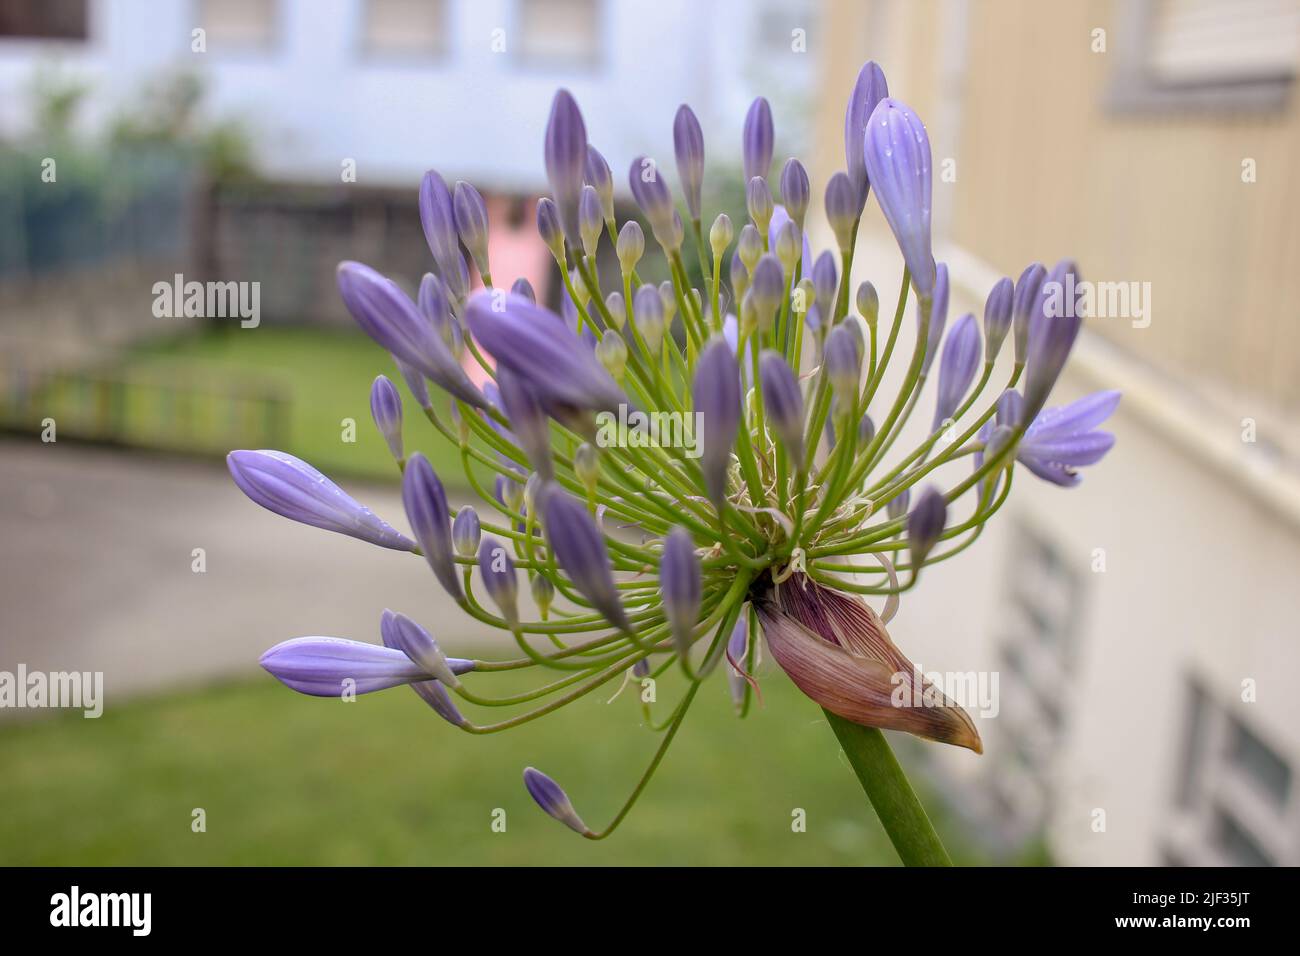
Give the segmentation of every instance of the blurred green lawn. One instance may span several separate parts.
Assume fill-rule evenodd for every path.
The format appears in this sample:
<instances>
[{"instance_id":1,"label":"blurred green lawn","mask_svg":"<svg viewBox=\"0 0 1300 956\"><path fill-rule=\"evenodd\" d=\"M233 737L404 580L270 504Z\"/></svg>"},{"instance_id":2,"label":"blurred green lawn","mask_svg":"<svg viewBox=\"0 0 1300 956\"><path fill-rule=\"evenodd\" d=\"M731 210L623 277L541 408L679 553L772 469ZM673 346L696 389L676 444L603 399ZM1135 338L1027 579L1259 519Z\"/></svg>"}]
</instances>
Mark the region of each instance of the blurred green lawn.
<instances>
[{"instance_id":1,"label":"blurred green lawn","mask_svg":"<svg viewBox=\"0 0 1300 956\"><path fill-rule=\"evenodd\" d=\"M309 462L328 475L396 481L398 472L370 416L369 397L371 383L381 372L396 382L404 400L404 436L408 451L423 450L446 483L460 484L461 466L458 449L439 435L410 398L389 356L362 333L349 329L261 326L254 329L227 328L147 342L129 353L123 367L126 374L143 382L154 376L172 378L179 375L207 381L251 377L278 384L289 398L289 435L281 448ZM157 394L144 393L129 416L139 419L156 412ZM355 420L355 442L342 441L343 419ZM200 423L206 420L201 407L196 417Z\"/></svg>"},{"instance_id":2,"label":"blurred green lawn","mask_svg":"<svg viewBox=\"0 0 1300 956\"><path fill-rule=\"evenodd\" d=\"M604 826L640 776L659 738L640 725L640 707L630 688L611 705L599 692L530 725L490 736L469 736L445 724L405 687L346 702L300 697L266 677L108 707L99 720L66 713L32 722L0 724L0 865L399 864L894 864L898 862L819 710L777 672L762 679L766 706L736 720L720 674L706 684L654 780L620 830L603 843L584 841L536 809L521 783L522 768L533 764L561 781L590 826ZM933 796L921 792L957 862L974 862ZM676 679L663 678L656 718L666 713L680 688ZM206 833L191 833L191 812L206 810ZM791 832L794 808L806 811L806 833ZM498 807L506 813L506 832L492 832L492 813ZM479 691L504 692L494 679L476 682Z\"/></svg>"}]
</instances>

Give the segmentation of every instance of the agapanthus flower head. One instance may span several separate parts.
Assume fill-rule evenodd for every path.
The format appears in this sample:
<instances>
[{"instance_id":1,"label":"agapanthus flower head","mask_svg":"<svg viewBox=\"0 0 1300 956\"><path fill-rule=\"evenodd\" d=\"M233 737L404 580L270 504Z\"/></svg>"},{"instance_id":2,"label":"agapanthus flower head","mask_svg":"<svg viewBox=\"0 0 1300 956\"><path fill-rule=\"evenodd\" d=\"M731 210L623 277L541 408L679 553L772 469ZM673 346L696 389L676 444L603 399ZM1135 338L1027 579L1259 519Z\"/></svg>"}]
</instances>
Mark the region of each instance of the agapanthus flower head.
<instances>
[{"instance_id":1,"label":"agapanthus flower head","mask_svg":"<svg viewBox=\"0 0 1300 956\"><path fill-rule=\"evenodd\" d=\"M764 647L793 683L837 720L902 731L980 752L983 743L969 715L920 677L885 627L904 591L924 594L930 568L971 546L1010 491L1016 462L1050 482L1070 486L1115 443L1099 426L1114 410L1119 393L1102 393L1043 411L1080 328L1071 300L1073 262L998 281L984 306L984 344L974 314L948 325L949 273L930 248L931 158L928 136L917 114L889 95L880 68L869 63L858 77L845 113L845 169L829 176L824 199L835 248L815 250L804 224L811 198L807 169L795 158L780 169L778 205L772 196L773 117L767 100L755 100L745 120L740 155L749 223L715 215L704 241L703 130L688 106L672 122L675 159L693 244L661 170L648 156L631 159L628 184L658 247L649 249L640 225L617 222L609 163L590 145L578 105L566 91L555 95L542 149L551 195L537 201L538 233L559 266L559 315L540 303L526 279L498 288L487 270L487 204L468 183L451 190L435 171L419 184L419 213L434 263L414 302L391 280L356 262L339 266L339 292L360 326L388 352L432 431L456 448L464 475L440 474L420 451L393 380L380 375L371 390L372 416L394 455L412 539L387 524L310 466L278 451L232 451L230 474L253 501L288 518L423 557L439 584L471 618L504 632L515 651L482 650L483 660L446 657L439 644L462 637L453 621L438 619L434 631L393 610L380 617L380 645L317 636L277 644L262 658L266 669L295 690L326 697L406 684L450 725L480 735L525 724L618 681L649 680L684 693L662 716L638 708L634 721L675 733L703 681L721 665L738 716L760 701ZM883 312L877 286L854 273L855 238L873 192L896 239L908 276ZM555 780L529 767L524 784L541 809L589 839L601 839L627 816L625 807L606 830L591 831ZM494 673L537 675L527 690L491 695ZM1010 379L999 379L994 359L1010 333L1017 353ZM901 708L892 701L899 680L934 706ZM910 419L933 409L933 429L909 449ZM452 512L444 480L483 499ZM608 237L618 258L615 275L603 274L598 247ZM473 258L486 288L472 294L462 243ZM687 253L698 254L705 282L694 288ZM913 310L918 336L899 335ZM500 706L511 716L478 722ZM518 601L525 579L532 603Z\"/></svg>"}]
</instances>

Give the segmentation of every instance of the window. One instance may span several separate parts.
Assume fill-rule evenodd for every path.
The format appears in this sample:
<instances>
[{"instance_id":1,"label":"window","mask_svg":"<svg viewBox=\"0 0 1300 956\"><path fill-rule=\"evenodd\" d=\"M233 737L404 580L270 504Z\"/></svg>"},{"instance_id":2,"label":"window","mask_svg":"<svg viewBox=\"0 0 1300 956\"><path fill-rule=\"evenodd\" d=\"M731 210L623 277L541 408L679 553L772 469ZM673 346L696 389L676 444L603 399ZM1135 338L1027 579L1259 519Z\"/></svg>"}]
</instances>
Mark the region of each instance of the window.
<instances>
[{"instance_id":1,"label":"window","mask_svg":"<svg viewBox=\"0 0 1300 956\"><path fill-rule=\"evenodd\" d=\"M1117 73L1112 91L1112 105L1119 109L1170 109L1241 108L1274 109L1281 105L1290 91L1300 54L1300 0L1136 0L1122 8L1128 20L1117 31Z\"/></svg>"},{"instance_id":2,"label":"window","mask_svg":"<svg viewBox=\"0 0 1300 956\"><path fill-rule=\"evenodd\" d=\"M531 65L569 67L576 65L596 66L600 59L600 0L519 0L517 26L514 32L514 46L521 61Z\"/></svg>"},{"instance_id":3,"label":"window","mask_svg":"<svg viewBox=\"0 0 1300 956\"><path fill-rule=\"evenodd\" d=\"M40 39L87 40L87 0L7 0L0 8L0 37Z\"/></svg>"},{"instance_id":4,"label":"window","mask_svg":"<svg viewBox=\"0 0 1300 956\"><path fill-rule=\"evenodd\" d=\"M205 30L207 49L213 52L232 51L265 50L270 48L275 41L277 6L276 0L199 0L199 25Z\"/></svg>"},{"instance_id":5,"label":"window","mask_svg":"<svg viewBox=\"0 0 1300 956\"><path fill-rule=\"evenodd\" d=\"M365 0L365 8L362 45L366 53L375 55L433 59L444 56L449 52L446 0Z\"/></svg>"},{"instance_id":6,"label":"window","mask_svg":"<svg viewBox=\"0 0 1300 956\"><path fill-rule=\"evenodd\" d=\"M1002 843L1012 846L1021 845L1041 832L1053 808L1054 760L1067 727L1070 707L1069 682L1075 654L1078 610L1082 603L1083 578L1049 539L1023 525L1016 529L1004 603L1007 613L999 643L1000 713L998 732L1003 735L995 760L987 766L986 785L995 810L990 821Z\"/></svg>"},{"instance_id":7,"label":"window","mask_svg":"<svg viewBox=\"0 0 1300 956\"><path fill-rule=\"evenodd\" d=\"M1292 783L1293 769L1279 751L1241 717L1220 704L1199 683L1189 681L1186 720L1174 812L1165 841L1165 858L1179 864L1253 866L1294 865L1300 861L1300 816Z\"/></svg>"}]
</instances>

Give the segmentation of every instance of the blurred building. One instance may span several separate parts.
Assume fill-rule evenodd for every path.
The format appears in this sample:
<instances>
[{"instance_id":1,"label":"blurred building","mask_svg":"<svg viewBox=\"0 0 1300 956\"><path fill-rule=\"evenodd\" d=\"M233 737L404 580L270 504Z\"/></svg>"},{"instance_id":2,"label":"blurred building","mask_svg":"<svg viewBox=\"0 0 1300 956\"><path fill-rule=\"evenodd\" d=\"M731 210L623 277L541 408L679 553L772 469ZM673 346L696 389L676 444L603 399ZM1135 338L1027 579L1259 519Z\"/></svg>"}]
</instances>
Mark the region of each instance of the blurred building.
<instances>
[{"instance_id":1,"label":"blurred building","mask_svg":"<svg viewBox=\"0 0 1300 956\"><path fill-rule=\"evenodd\" d=\"M1108 2L828 0L823 107L817 120L816 181L843 167L843 108L858 68L869 58L883 64L893 94L911 104L927 123L934 149L936 256L950 264L954 288L950 317L977 312L998 275L1017 276L1030 261L1074 257L1085 279L1123 284L1133 300L1090 320L1052 405L1104 387L1125 392L1114 420L1117 447L1076 489L1051 488L1020 469L1012 497L979 544L906 596L893 630L900 644L926 669L1000 672L1000 714L980 721L986 755L942 754L955 801L988 833L1011 845L1042 833L1057 859L1072 864L1294 864L1300 861L1300 722L1297 570L1300 566L1300 191L1293 171L1300 139L1300 105L1293 87L1300 58L1300 4L1293 0L1139 0ZM870 203L855 278L872 278L891 304L902 266L877 208Z\"/></svg>"},{"instance_id":2,"label":"blurred building","mask_svg":"<svg viewBox=\"0 0 1300 956\"><path fill-rule=\"evenodd\" d=\"M154 76L177 69L197 72L209 89L208 108L216 115L239 115L256 137L258 163L267 175L293 182L339 183L344 161L355 162L357 183L413 186L429 166L487 188L535 193L543 187L542 134L555 87L568 86L582 105L592 141L606 154L621 183L628 163L638 154L671 157L671 123L678 103L692 103L712 141L738 142L741 120L755 89L770 91L791 116L805 115L814 57L791 55L791 30L817 35L812 0L624 3L613 0L185 0L144 4L128 0L38 0L8 4L0 17L0 89L19 91L39 64L53 60L95 86L84 123L95 129ZM6 96L0 104L0 130L21 129L27 121L21 96Z\"/></svg>"}]
</instances>

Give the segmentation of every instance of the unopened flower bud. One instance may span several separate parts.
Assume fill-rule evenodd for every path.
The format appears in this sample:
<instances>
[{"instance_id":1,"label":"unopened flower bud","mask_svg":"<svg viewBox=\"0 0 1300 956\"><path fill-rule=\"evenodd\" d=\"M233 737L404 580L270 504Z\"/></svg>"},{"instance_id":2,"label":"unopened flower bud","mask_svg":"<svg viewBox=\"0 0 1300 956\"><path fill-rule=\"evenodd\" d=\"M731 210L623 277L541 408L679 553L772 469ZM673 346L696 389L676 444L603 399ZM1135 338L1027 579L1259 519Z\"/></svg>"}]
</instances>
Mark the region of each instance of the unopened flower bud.
<instances>
[{"instance_id":1,"label":"unopened flower bud","mask_svg":"<svg viewBox=\"0 0 1300 956\"><path fill-rule=\"evenodd\" d=\"M916 504L908 515L907 526L913 574L917 573L928 555L941 536L946 521L947 505L942 494L933 486L927 486L920 494Z\"/></svg>"},{"instance_id":2,"label":"unopened flower bud","mask_svg":"<svg viewBox=\"0 0 1300 956\"><path fill-rule=\"evenodd\" d=\"M371 389L370 400L372 415L377 428L385 440L394 459L400 463L404 458L402 432L402 405L400 395L391 381L383 374L375 379Z\"/></svg>"},{"instance_id":3,"label":"unopened flower bud","mask_svg":"<svg viewBox=\"0 0 1300 956\"><path fill-rule=\"evenodd\" d=\"M577 814L564 791L552 778L529 766L524 772L524 780L526 788L535 801L546 813L581 835L591 832Z\"/></svg>"},{"instance_id":4,"label":"unopened flower bud","mask_svg":"<svg viewBox=\"0 0 1300 956\"><path fill-rule=\"evenodd\" d=\"M513 628L518 626L517 595L517 573L513 560L506 548L489 535L482 539L478 554L478 564L484 588L497 606L506 622Z\"/></svg>"},{"instance_id":5,"label":"unopened flower bud","mask_svg":"<svg viewBox=\"0 0 1300 956\"><path fill-rule=\"evenodd\" d=\"M845 253L850 249L854 227L861 207L857 200L857 193L848 176L842 172L837 172L832 176L827 185L825 193L825 209L828 222L835 236L840 253Z\"/></svg>"},{"instance_id":6,"label":"unopened flower bud","mask_svg":"<svg viewBox=\"0 0 1300 956\"><path fill-rule=\"evenodd\" d=\"M879 312L879 298L875 286L869 281L865 281L858 286L856 301L858 312L870 328L874 328L877 324Z\"/></svg>"},{"instance_id":7,"label":"unopened flower bud","mask_svg":"<svg viewBox=\"0 0 1300 956\"><path fill-rule=\"evenodd\" d=\"M558 210L553 200L548 197L544 197L538 201L536 214L538 232L541 238L562 268L565 260L564 247L564 233Z\"/></svg>"},{"instance_id":8,"label":"unopened flower bud","mask_svg":"<svg viewBox=\"0 0 1300 956\"><path fill-rule=\"evenodd\" d=\"M780 185L782 202L791 218L802 232L811 196L810 183L807 171L799 159L791 158L786 162L781 174Z\"/></svg>"},{"instance_id":9,"label":"unopened flower bud","mask_svg":"<svg viewBox=\"0 0 1300 956\"><path fill-rule=\"evenodd\" d=\"M621 269L624 275L631 273L644 254L645 248L645 239L643 231L638 223L634 220L628 220L620 230L616 246L616 250Z\"/></svg>"},{"instance_id":10,"label":"unopened flower bud","mask_svg":"<svg viewBox=\"0 0 1300 956\"><path fill-rule=\"evenodd\" d=\"M725 213L719 213L710 229L709 238L714 263L721 262L722 257L734 238L734 226L729 216Z\"/></svg>"},{"instance_id":11,"label":"unopened flower bud","mask_svg":"<svg viewBox=\"0 0 1300 956\"><path fill-rule=\"evenodd\" d=\"M621 335L613 330L604 335L596 346L596 356L604 367L615 380L621 381L624 377L628 355L627 347ZM622 305L621 300L619 306L621 311Z\"/></svg>"},{"instance_id":12,"label":"unopened flower bud","mask_svg":"<svg viewBox=\"0 0 1300 956\"><path fill-rule=\"evenodd\" d=\"M481 537L481 523L476 511L472 506L466 505L459 510L453 523L452 530L453 545L457 554L463 557L472 557L477 553Z\"/></svg>"},{"instance_id":13,"label":"unopened flower bud","mask_svg":"<svg viewBox=\"0 0 1300 956\"><path fill-rule=\"evenodd\" d=\"M604 225L603 212L598 194L592 185L584 185L579 202L579 231L583 250L588 258L595 256Z\"/></svg>"},{"instance_id":14,"label":"unopened flower bud","mask_svg":"<svg viewBox=\"0 0 1300 956\"><path fill-rule=\"evenodd\" d=\"M534 602L537 606L542 620L547 620L550 607L554 599L555 589L550 579L538 573L532 580L530 587Z\"/></svg>"},{"instance_id":15,"label":"unopened flower bud","mask_svg":"<svg viewBox=\"0 0 1300 956\"><path fill-rule=\"evenodd\" d=\"M643 340L650 355L655 358L659 355L663 340L665 327L664 318L664 310L661 296L656 288L647 284L638 289L634 296L633 305L633 315L637 330Z\"/></svg>"},{"instance_id":16,"label":"unopened flower bud","mask_svg":"<svg viewBox=\"0 0 1300 956\"><path fill-rule=\"evenodd\" d=\"M764 178L757 176L749 180L746 190L746 204L748 213L760 236L767 234L774 210L774 204L770 189Z\"/></svg>"}]
</instances>

